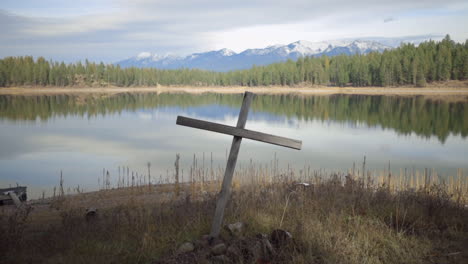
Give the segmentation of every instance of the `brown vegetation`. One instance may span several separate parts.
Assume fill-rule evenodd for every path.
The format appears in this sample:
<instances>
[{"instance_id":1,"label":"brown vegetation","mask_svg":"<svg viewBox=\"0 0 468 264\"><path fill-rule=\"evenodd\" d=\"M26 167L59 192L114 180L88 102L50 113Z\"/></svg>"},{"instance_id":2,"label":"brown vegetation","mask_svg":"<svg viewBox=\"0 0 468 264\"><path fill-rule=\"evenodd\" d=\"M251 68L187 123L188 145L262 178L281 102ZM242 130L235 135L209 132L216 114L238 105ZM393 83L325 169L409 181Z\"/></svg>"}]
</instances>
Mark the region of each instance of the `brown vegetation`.
<instances>
[{"instance_id":1,"label":"brown vegetation","mask_svg":"<svg viewBox=\"0 0 468 264\"><path fill-rule=\"evenodd\" d=\"M269 234L274 229L280 228L290 231L294 239L294 248L279 256L273 256L270 263L466 263L468 256L466 246L468 238L467 182L460 171L458 176L446 181L429 172L402 172L398 175L366 171L364 163L361 172L353 170L347 173L328 173L306 169L298 171L278 171L276 162L269 167L256 166L252 165L238 170L235 178L233 195L227 209L225 223L247 222L246 237L255 237L259 233ZM42 203L38 201L26 210L13 210L10 206L0 209L0 229L2 236L0 243L0 263L150 263L177 258L176 250L184 242L197 240L209 231L215 204L215 193L220 184L219 179L223 172L202 168L192 170L189 183L136 186L120 188L70 196L59 196ZM86 218L86 210L90 207L98 208L95 215ZM250 263L255 261L246 257L243 263ZM221 238L227 240L227 233L222 233ZM300 185L299 182L308 182L309 186Z\"/></svg>"}]
</instances>

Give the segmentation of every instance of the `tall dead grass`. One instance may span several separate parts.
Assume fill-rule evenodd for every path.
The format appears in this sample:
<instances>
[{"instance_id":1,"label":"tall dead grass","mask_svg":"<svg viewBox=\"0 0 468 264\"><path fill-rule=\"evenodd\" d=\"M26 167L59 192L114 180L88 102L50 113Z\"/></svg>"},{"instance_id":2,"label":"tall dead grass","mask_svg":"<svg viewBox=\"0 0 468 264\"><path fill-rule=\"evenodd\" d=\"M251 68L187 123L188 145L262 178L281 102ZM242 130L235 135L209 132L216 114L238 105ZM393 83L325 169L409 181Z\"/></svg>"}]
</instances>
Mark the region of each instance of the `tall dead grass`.
<instances>
[{"instance_id":1,"label":"tall dead grass","mask_svg":"<svg viewBox=\"0 0 468 264\"><path fill-rule=\"evenodd\" d=\"M432 171L402 171L398 176L389 171L377 172L366 170L364 163L359 172L356 168L344 173L315 171L305 167L299 170L290 168L280 169L276 159L267 165L250 164L236 169L233 194L226 210L225 224L240 221L247 223L247 235L270 232L274 229L281 228L291 232L296 242L297 249L286 252L287 256L275 262L306 263L434 263L442 259L451 263L466 263L468 256L466 245L468 234L467 182L461 171L453 178L443 179ZM141 185L127 186L120 184L112 190L106 182L106 189L97 192L55 197L50 204L37 206L29 211L6 210L0 211L0 231L2 235L0 250L2 263L151 263L172 254L182 242L194 240L209 232L215 205L216 194L221 182L222 168L198 166L195 158L187 180L176 184ZM85 218L86 207L98 207L97 217Z\"/></svg>"}]
</instances>

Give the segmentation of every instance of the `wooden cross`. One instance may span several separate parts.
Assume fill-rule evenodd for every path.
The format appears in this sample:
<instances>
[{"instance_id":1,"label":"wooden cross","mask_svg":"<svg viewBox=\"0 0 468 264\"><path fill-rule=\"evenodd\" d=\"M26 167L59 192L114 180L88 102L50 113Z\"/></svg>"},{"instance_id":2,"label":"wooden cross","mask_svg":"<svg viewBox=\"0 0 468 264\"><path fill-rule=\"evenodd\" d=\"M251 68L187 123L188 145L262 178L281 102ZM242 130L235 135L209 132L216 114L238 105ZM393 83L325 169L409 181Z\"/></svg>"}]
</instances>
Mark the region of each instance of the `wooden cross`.
<instances>
[{"instance_id":1,"label":"wooden cross","mask_svg":"<svg viewBox=\"0 0 468 264\"><path fill-rule=\"evenodd\" d=\"M201 129L226 134L234 136L231 147L227 163L221 190L217 201L215 214L212 225L210 236L215 237L219 236L224 214L224 210L231 192L231 186L233 175L235 168L242 138L246 138L263 142L300 150L302 143L301 141L244 129L247 119L249 108L254 95L252 92L245 92L241 109L236 127L200 120L179 116L177 118L176 124Z\"/></svg>"}]
</instances>

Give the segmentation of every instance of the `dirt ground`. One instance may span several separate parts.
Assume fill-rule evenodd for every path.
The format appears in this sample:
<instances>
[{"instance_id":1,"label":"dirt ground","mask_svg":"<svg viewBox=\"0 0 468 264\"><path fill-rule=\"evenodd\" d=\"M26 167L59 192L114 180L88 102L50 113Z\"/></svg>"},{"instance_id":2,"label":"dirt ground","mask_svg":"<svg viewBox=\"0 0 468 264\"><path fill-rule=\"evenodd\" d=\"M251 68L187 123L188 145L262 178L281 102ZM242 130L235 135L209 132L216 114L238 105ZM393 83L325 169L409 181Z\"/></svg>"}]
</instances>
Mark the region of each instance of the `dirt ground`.
<instances>
[{"instance_id":1,"label":"dirt ground","mask_svg":"<svg viewBox=\"0 0 468 264\"><path fill-rule=\"evenodd\" d=\"M239 86L227 87L207 86L203 87L187 86L168 86L146 87L16 87L0 88L0 95L38 95L69 94L87 94L98 93L113 94L133 92L144 93L144 92L159 93L163 93L172 92L176 93L183 92L197 94L209 92L230 94L241 93L249 91L259 94L277 94L292 93L308 95L356 94L369 95L398 95L405 96L422 95L433 98L440 99L447 99L451 101L468 101L468 82L456 81L451 82L433 83L423 88L409 87L347 87L311 86L296 86L290 87L286 86L250 87L243 87Z\"/></svg>"}]
</instances>

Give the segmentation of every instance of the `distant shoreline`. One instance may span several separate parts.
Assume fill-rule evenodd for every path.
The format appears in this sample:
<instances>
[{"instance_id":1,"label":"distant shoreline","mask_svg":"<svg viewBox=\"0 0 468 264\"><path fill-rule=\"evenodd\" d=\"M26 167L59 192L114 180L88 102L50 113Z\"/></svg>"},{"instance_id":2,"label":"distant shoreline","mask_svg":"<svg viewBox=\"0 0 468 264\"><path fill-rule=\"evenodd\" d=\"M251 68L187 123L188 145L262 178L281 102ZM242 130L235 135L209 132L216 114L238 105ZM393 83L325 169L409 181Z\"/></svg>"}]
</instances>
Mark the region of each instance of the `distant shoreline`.
<instances>
[{"instance_id":1,"label":"distant shoreline","mask_svg":"<svg viewBox=\"0 0 468 264\"><path fill-rule=\"evenodd\" d=\"M446 83L432 84L423 88L410 87L406 86L396 87L347 87L309 86L267 86L252 87L236 86L229 87L211 86L198 87L192 86L169 86L147 87L12 87L0 88L0 95L45 95L68 94L108 94L129 93L133 92L142 93L188 93L197 94L210 92L214 93L233 94L241 93L248 91L260 94L284 94L291 93L309 95L355 94L360 95L394 95L407 96L422 95L430 97L460 101L468 101L468 83L461 82L451 83L453 82Z\"/></svg>"}]
</instances>

